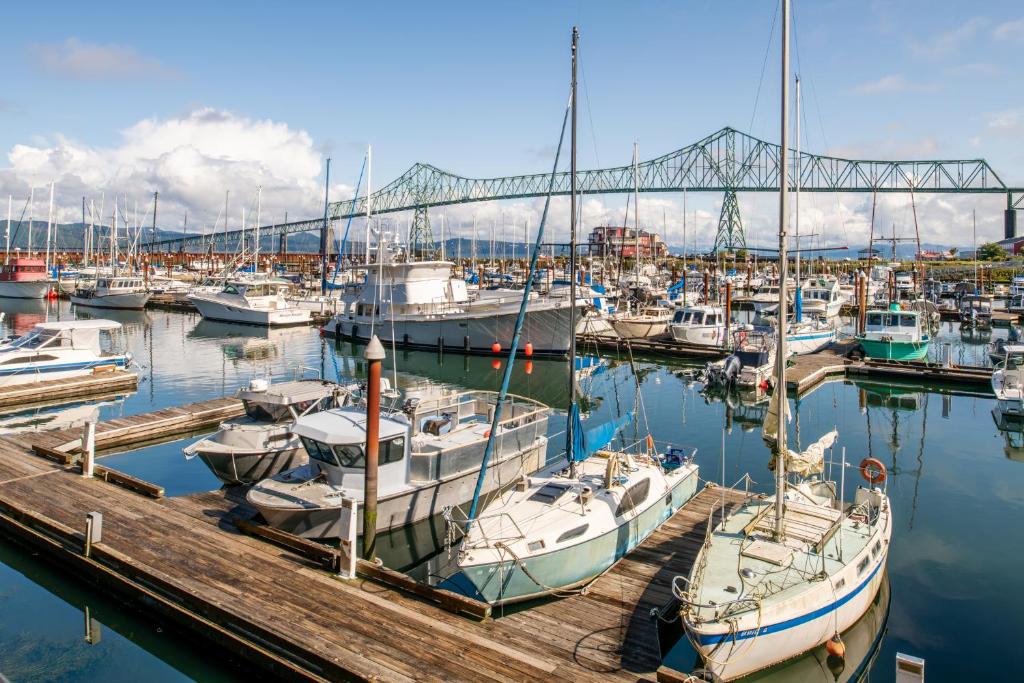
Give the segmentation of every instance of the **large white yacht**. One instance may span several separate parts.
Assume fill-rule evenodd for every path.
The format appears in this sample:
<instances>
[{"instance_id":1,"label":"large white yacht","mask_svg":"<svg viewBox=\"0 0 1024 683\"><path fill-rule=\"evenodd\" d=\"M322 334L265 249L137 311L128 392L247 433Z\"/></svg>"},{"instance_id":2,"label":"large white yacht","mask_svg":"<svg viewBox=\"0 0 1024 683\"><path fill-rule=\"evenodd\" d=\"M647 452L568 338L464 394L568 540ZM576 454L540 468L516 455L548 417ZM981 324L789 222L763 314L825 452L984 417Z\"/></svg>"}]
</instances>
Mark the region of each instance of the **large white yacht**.
<instances>
[{"instance_id":1,"label":"large white yacht","mask_svg":"<svg viewBox=\"0 0 1024 683\"><path fill-rule=\"evenodd\" d=\"M78 286L70 297L72 303L78 306L97 308L129 310L142 310L151 297L151 293L146 286L141 277L121 275L122 276L102 277L98 278L92 286Z\"/></svg>"},{"instance_id":2,"label":"large white yacht","mask_svg":"<svg viewBox=\"0 0 1024 683\"><path fill-rule=\"evenodd\" d=\"M498 393L485 391L445 392L407 399L401 412L381 414L378 480L378 531L394 529L439 515L445 509L471 500L491 428ZM304 415L297 420L291 430L299 436L311 461L307 465L286 471L256 484L247 494L247 499L273 527L301 536L316 539L339 537L342 499L356 498L361 518L365 476L366 408L346 407ZM495 435L495 448L483 487L485 493L498 490L542 466L546 450L547 407L526 398L509 398L503 404L503 418Z\"/></svg>"},{"instance_id":3,"label":"large white yacht","mask_svg":"<svg viewBox=\"0 0 1024 683\"><path fill-rule=\"evenodd\" d=\"M393 262L370 266L366 282L357 292L341 299L341 310L323 329L324 335L366 341L376 334L386 346L393 343L397 346L468 353L493 353L496 345L500 349L507 348L512 339L522 297L522 291L471 291L464 280L452 276L453 263L445 261L421 261L404 263ZM560 299L543 299L531 293L522 338L531 353L538 356L566 357L569 347L570 301Z\"/></svg>"},{"instance_id":4,"label":"large white yacht","mask_svg":"<svg viewBox=\"0 0 1024 683\"><path fill-rule=\"evenodd\" d=\"M286 299L286 294L290 286L286 281L273 279L261 280L235 279L228 281L221 291L217 293L192 292L187 298L197 309L204 319L263 326L283 326L308 324L311 319L311 311L295 306Z\"/></svg>"},{"instance_id":5,"label":"large white yacht","mask_svg":"<svg viewBox=\"0 0 1024 683\"><path fill-rule=\"evenodd\" d=\"M108 320L78 320L73 321L38 323L25 334L0 346L0 386L6 386L69 378L125 367L130 361L130 355L103 351L99 333L121 329L120 323Z\"/></svg>"}]
</instances>

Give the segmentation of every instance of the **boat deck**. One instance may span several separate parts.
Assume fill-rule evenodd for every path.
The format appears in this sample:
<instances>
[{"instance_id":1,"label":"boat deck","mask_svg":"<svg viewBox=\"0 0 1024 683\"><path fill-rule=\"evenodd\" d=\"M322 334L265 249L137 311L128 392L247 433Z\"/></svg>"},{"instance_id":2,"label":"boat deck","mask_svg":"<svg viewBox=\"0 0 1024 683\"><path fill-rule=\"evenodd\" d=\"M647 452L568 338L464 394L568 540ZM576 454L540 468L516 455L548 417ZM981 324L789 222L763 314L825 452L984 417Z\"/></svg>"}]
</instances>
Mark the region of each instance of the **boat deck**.
<instances>
[{"instance_id":1,"label":"boat deck","mask_svg":"<svg viewBox=\"0 0 1024 683\"><path fill-rule=\"evenodd\" d=\"M98 395L132 391L136 389L138 382L137 373L121 370L111 370L75 377L31 383L0 386L0 408L9 409L27 409L34 405L52 402L56 394L62 399L71 399Z\"/></svg>"},{"instance_id":2,"label":"boat deck","mask_svg":"<svg viewBox=\"0 0 1024 683\"><path fill-rule=\"evenodd\" d=\"M361 563L364 577L344 582L324 568L323 557L336 557L336 550L277 533L276 545L253 534L252 513L236 488L172 498L154 498L97 478L83 478L75 465L38 457L26 437L0 437L0 530L83 579L117 595L159 623L173 625L229 658L255 666L278 678L297 680L541 680L620 681L654 680L660 660L656 626L650 612L671 602L670 581L677 574L686 574L705 537L709 515L718 505L736 503L744 493L715 487L705 488L650 538L591 585L585 593L476 621L448 610L475 611L481 604L418 584L401 574ZM173 409L184 414L149 414L101 424L97 431L111 439L150 438L155 431L146 424L161 424L164 431L181 428L192 417L231 410L231 398ZM88 512L103 513L103 536L85 555L83 530ZM50 434L48 449L66 446L70 432Z\"/></svg>"}]
</instances>

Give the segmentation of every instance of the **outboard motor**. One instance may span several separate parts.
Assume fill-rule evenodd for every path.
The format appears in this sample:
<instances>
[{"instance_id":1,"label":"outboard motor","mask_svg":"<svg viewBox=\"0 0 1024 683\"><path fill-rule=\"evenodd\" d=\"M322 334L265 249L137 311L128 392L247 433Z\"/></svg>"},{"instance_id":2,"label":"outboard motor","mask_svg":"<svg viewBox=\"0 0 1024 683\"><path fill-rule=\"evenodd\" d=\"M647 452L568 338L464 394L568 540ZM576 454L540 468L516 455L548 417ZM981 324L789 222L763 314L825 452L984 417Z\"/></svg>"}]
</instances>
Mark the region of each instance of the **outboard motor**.
<instances>
[{"instance_id":1,"label":"outboard motor","mask_svg":"<svg viewBox=\"0 0 1024 683\"><path fill-rule=\"evenodd\" d=\"M705 381L708 385L723 386L730 386L735 383L742 366L740 359L734 353L721 361L708 363L705 370Z\"/></svg>"}]
</instances>

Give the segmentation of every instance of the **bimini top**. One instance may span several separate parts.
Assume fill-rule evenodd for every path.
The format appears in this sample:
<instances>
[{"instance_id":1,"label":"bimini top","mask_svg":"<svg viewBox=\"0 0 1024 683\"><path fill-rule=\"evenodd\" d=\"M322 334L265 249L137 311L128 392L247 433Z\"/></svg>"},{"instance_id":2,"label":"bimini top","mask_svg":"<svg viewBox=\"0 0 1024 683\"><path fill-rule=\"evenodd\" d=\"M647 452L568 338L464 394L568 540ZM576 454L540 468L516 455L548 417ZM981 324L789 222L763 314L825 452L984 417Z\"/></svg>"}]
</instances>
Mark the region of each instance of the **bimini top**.
<instances>
[{"instance_id":1,"label":"bimini top","mask_svg":"<svg viewBox=\"0 0 1024 683\"><path fill-rule=\"evenodd\" d=\"M89 320L53 321L38 323L34 326L34 329L47 332L54 332L64 330L113 330L121 328L121 323L115 321L103 319L91 319Z\"/></svg>"},{"instance_id":2,"label":"bimini top","mask_svg":"<svg viewBox=\"0 0 1024 683\"><path fill-rule=\"evenodd\" d=\"M300 417L293 426L292 432L300 436L331 445L364 444L366 440L366 409L353 407L328 410ZM408 424L402 417L381 415L380 420L380 439L384 440L406 434L408 429Z\"/></svg>"}]
</instances>

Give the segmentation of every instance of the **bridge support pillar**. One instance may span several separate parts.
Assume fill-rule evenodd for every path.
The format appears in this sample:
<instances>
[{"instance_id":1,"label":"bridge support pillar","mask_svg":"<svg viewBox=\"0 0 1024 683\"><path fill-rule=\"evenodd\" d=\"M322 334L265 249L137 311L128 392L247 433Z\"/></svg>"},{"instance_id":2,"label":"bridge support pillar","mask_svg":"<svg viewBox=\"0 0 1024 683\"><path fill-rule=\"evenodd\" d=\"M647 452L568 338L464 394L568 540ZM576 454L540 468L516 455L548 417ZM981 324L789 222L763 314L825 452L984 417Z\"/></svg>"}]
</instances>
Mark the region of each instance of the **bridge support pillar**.
<instances>
[{"instance_id":1,"label":"bridge support pillar","mask_svg":"<svg viewBox=\"0 0 1024 683\"><path fill-rule=\"evenodd\" d=\"M432 233L428 207L420 205L415 208L413 222L410 230L409 241L409 247L410 255L421 257L433 258L437 250L437 246Z\"/></svg>"},{"instance_id":2,"label":"bridge support pillar","mask_svg":"<svg viewBox=\"0 0 1024 683\"><path fill-rule=\"evenodd\" d=\"M725 193L719 220L714 247L716 254L722 250L732 250L746 248L745 235L737 196L735 190L729 189Z\"/></svg>"}]
</instances>

